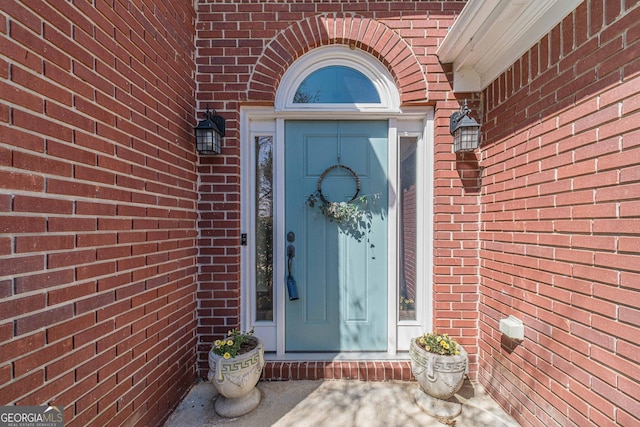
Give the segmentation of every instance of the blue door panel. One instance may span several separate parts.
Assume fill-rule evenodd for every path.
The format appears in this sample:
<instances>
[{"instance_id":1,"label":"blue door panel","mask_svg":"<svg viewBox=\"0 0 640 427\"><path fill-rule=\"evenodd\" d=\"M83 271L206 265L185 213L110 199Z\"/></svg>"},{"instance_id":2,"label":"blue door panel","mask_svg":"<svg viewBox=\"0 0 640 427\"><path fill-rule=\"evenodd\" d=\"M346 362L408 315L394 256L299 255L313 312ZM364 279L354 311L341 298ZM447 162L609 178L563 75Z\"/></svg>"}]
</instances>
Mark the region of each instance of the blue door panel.
<instances>
[{"instance_id":1,"label":"blue door panel","mask_svg":"<svg viewBox=\"0 0 640 427\"><path fill-rule=\"evenodd\" d=\"M285 129L285 177L286 231L294 231L296 252L292 272L297 282L300 298L286 303L286 351L385 351L387 344L387 171L387 123L383 121L287 121ZM338 163L350 167L357 173L361 184L360 194L368 195L371 201L377 195L376 203L368 206L371 217L371 227L362 238L355 238L305 203L308 196L317 190L318 179L324 170ZM355 192L356 184L352 176L338 168L326 176L322 182L323 193L332 201L349 201Z\"/></svg>"}]
</instances>

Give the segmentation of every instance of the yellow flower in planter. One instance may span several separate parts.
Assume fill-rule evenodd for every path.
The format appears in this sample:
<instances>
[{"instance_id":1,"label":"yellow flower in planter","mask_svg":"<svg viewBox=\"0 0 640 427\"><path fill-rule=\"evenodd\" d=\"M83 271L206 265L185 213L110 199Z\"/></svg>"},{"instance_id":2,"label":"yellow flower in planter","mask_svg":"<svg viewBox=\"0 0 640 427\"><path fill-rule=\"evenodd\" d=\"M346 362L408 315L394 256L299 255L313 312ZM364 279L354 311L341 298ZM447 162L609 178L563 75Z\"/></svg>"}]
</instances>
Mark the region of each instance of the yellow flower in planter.
<instances>
[{"instance_id":1,"label":"yellow flower in planter","mask_svg":"<svg viewBox=\"0 0 640 427\"><path fill-rule=\"evenodd\" d=\"M237 330L229 331L229 336L222 340L216 340L212 349L213 353L228 359L236 357L239 354L241 354L248 350L249 340L253 334L253 330L244 333Z\"/></svg>"},{"instance_id":2,"label":"yellow flower in planter","mask_svg":"<svg viewBox=\"0 0 640 427\"><path fill-rule=\"evenodd\" d=\"M417 344L428 352L430 352L442 355L455 355L459 354L458 346L457 342L446 334L439 334L435 331L432 333L426 333L416 339Z\"/></svg>"}]
</instances>

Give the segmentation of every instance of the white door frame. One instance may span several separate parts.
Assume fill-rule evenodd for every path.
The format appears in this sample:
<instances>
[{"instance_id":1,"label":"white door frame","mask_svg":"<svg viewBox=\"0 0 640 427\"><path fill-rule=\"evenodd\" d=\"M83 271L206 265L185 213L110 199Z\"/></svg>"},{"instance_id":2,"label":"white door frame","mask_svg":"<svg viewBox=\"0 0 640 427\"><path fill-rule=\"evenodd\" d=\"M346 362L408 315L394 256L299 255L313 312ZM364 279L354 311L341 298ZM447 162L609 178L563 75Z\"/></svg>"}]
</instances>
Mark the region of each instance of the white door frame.
<instances>
[{"instance_id":1,"label":"white door frame","mask_svg":"<svg viewBox=\"0 0 640 427\"><path fill-rule=\"evenodd\" d=\"M407 351L410 338L432 329L432 321L433 223L433 107L412 107L395 114L377 114L341 113L340 119L385 119L389 121L388 167L389 181L389 198L388 315L388 339L387 354L393 356L399 351ZM242 107L240 126L241 158L241 232L249 234L247 245L241 247L241 301L242 305L241 326L244 330L254 329L256 334L263 340L267 351L275 351L277 356L285 356L285 264L286 231L284 221L284 125L286 120L301 119L335 120L335 112L278 112L268 107ZM419 317L414 321L397 321L398 297L397 222L398 146L400 137L412 137L416 139L419 198L418 203L418 223L421 228L418 234L418 293L416 309ZM255 321L255 249L253 238L255 234L255 207L254 203L255 163L254 141L257 136L272 136L274 149L273 167L274 215L274 318L273 322ZM313 357L335 357L321 354ZM353 359L365 355L351 355Z\"/></svg>"},{"instance_id":2,"label":"white door frame","mask_svg":"<svg viewBox=\"0 0 640 427\"><path fill-rule=\"evenodd\" d=\"M276 93L274 107L240 107L241 184L241 232L248 235L247 245L241 248L241 327L246 330L252 329L265 343L266 351L275 351L277 356L285 357L285 265L284 168L285 120L335 120L338 114L340 120L388 120L388 176L389 212L388 301L388 337L387 354L392 357L399 351L408 350L410 338L431 329L432 304L433 248L433 120L434 114L433 107L401 107L399 93L390 72L373 56L361 50L342 45L331 45L314 49L301 57L288 68L281 80ZM417 274L418 290L416 305L418 316L415 321L398 321L398 294L397 216L398 152L400 137L415 138L417 146L418 222L419 228L417 244L418 260ZM273 322L255 321L255 248L254 244L255 226L254 186L255 180L255 156L254 141L257 136L273 136L273 156L274 276L273 280L274 318ZM294 94L304 78L321 68L332 65L345 66L361 71L372 83L380 94L380 102L373 104L293 104Z\"/></svg>"}]
</instances>

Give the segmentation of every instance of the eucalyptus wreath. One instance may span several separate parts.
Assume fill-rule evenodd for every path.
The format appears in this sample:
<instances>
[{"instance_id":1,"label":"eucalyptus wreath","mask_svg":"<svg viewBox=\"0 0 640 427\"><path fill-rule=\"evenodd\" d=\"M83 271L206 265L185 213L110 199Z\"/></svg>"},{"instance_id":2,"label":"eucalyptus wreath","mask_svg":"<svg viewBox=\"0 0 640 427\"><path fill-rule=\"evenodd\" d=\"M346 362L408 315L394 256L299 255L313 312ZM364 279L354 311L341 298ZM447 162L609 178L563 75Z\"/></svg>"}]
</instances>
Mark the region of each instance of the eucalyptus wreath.
<instances>
[{"instance_id":1,"label":"eucalyptus wreath","mask_svg":"<svg viewBox=\"0 0 640 427\"><path fill-rule=\"evenodd\" d=\"M367 231L371 229L373 214L369 208L371 203L378 199L379 194L369 195L359 195L360 191L360 180L355 171L347 166L338 164L326 169L319 177L316 191L308 196L305 203L312 208L317 208L320 213L330 221L336 223L341 231L360 241L366 236ZM325 176L336 169L341 169L349 173L353 178L356 185L356 189L355 193L350 200L339 202L330 201L322 190L322 182Z\"/></svg>"},{"instance_id":2,"label":"eucalyptus wreath","mask_svg":"<svg viewBox=\"0 0 640 427\"><path fill-rule=\"evenodd\" d=\"M320 176L317 183L317 190L308 196L306 202L312 208L317 206L320 212L331 221L342 225L357 226L368 219L370 219L370 214L365 208L367 205L369 196L363 195L358 196L360 192L360 179L354 170L347 166L340 164L336 164L326 169ZM344 170L349 173L354 179L356 185L356 189L355 193L349 201L337 202L329 201L322 192L322 183L327 174L338 169Z\"/></svg>"},{"instance_id":3,"label":"eucalyptus wreath","mask_svg":"<svg viewBox=\"0 0 640 427\"><path fill-rule=\"evenodd\" d=\"M318 192L314 192L307 197L307 205L313 208L317 206L318 210L327 218L331 221L343 225L358 225L362 222L367 220L370 214L364 207L368 202L368 196L364 195L348 202L333 202L322 200Z\"/></svg>"}]
</instances>

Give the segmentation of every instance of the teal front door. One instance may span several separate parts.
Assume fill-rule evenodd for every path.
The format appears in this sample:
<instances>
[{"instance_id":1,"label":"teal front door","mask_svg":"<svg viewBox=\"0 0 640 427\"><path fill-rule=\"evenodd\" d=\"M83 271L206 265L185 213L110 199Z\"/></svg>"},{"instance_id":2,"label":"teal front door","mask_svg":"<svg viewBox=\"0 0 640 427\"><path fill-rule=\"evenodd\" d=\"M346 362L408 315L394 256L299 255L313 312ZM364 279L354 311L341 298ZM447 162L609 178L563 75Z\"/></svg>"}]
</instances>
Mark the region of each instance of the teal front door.
<instances>
[{"instance_id":1,"label":"teal front door","mask_svg":"<svg viewBox=\"0 0 640 427\"><path fill-rule=\"evenodd\" d=\"M291 263L291 273L297 284L299 300L287 300L285 310L286 322L285 329L286 351L387 351L387 261L388 232L387 219L388 194L387 163L388 128L386 121L287 121L285 136L285 202L286 208L285 229L288 235L287 244L295 247L295 255ZM325 171L335 165L341 165L331 169L323 176L320 184L324 197L331 202L349 201L357 190L357 179L360 184L359 195L367 196L368 204L361 206L369 218L359 224L339 225L325 217L318 209L307 204L307 197L318 189L318 181Z\"/></svg>"}]
</instances>

